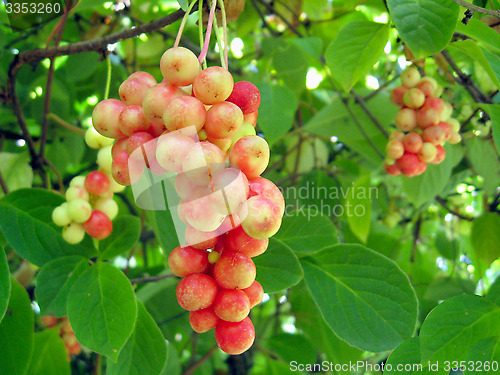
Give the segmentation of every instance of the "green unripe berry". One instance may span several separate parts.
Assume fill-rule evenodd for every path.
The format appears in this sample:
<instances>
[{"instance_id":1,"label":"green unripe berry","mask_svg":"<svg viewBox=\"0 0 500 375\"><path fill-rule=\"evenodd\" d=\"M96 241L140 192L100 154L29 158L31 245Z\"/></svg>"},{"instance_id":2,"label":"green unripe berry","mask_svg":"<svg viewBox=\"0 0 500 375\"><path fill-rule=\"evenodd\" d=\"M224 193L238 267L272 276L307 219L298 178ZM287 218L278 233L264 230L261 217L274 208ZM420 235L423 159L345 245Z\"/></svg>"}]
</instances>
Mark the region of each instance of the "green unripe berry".
<instances>
[{"instance_id":1,"label":"green unripe berry","mask_svg":"<svg viewBox=\"0 0 500 375\"><path fill-rule=\"evenodd\" d=\"M72 244L76 244L82 241L85 235L85 231L82 225L77 223L73 222L63 228L62 235L64 240L69 243Z\"/></svg>"},{"instance_id":2,"label":"green unripe berry","mask_svg":"<svg viewBox=\"0 0 500 375\"><path fill-rule=\"evenodd\" d=\"M68 203L66 202L61 205L55 208L52 213L52 219L54 223L58 226L65 226L71 223L72 220L69 215L67 209Z\"/></svg>"},{"instance_id":3,"label":"green unripe berry","mask_svg":"<svg viewBox=\"0 0 500 375\"><path fill-rule=\"evenodd\" d=\"M67 211L70 218L77 223L82 223L88 220L92 213L92 208L89 202L82 199L76 199L69 202L67 207Z\"/></svg>"}]
</instances>

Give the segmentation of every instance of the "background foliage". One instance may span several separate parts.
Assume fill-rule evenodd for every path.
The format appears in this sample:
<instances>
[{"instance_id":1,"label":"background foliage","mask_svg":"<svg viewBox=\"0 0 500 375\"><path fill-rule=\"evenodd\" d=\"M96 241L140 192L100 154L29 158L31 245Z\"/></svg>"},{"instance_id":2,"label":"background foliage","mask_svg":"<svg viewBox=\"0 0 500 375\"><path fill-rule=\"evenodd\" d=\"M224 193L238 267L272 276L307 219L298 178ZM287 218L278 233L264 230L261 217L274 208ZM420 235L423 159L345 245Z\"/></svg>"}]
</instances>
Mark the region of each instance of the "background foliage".
<instances>
[{"instance_id":1,"label":"background foliage","mask_svg":"<svg viewBox=\"0 0 500 375\"><path fill-rule=\"evenodd\" d=\"M95 104L104 98L106 77L111 73L110 96L117 98L119 84L133 71L144 69L160 79L159 58L173 44L179 21L109 45L98 43L84 52L52 58L51 52L38 51L19 65L21 53L49 45L60 18L19 32L12 32L3 5L0 11L0 185L0 354L2 374L222 374L290 374L289 362L308 363L361 361L368 364L404 364L452 361L500 361L500 218L499 213L500 149L500 52L499 19L480 12L464 15L465 10L450 0L314 0L250 0L238 20L229 26L230 69L237 79L251 80L260 88L262 99L257 127L272 147L272 159L265 175L283 189L288 208L282 226L266 253L256 258L257 276L268 296L253 312L257 338L251 351L231 358L216 349L212 334L195 335L175 297L176 279L169 277L165 258L177 244L168 211L145 211L135 207L130 189L118 195L120 210L112 237L96 247L88 237L79 245L67 245L50 219L51 211L64 200L60 194L73 176L95 170L96 151L86 148L81 131L91 125L90 117ZM448 148L446 160L415 179L387 176L382 167L385 145L397 108L389 102L389 93L409 60L444 87L443 97L454 104L454 116L461 121L463 142ZM95 40L148 23L177 10L178 2L149 0L107 2L82 0L72 9L61 36L54 40L62 49L81 41ZM68 316L78 339L86 349L68 363L60 336L40 324L41 315ZM199 53L197 15L190 16L181 44ZM500 7L498 0L473 1L487 14ZM209 64L219 64L214 42L208 54ZM348 374L357 372L329 370L325 373ZM358 207L357 215L349 214L348 206ZM474 368L452 373L475 374ZM353 193L370 191L369 197ZM484 368L482 374L498 373ZM358 373L378 374L377 370ZM443 368L437 374L450 373Z\"/></svg>"}]
</instances>

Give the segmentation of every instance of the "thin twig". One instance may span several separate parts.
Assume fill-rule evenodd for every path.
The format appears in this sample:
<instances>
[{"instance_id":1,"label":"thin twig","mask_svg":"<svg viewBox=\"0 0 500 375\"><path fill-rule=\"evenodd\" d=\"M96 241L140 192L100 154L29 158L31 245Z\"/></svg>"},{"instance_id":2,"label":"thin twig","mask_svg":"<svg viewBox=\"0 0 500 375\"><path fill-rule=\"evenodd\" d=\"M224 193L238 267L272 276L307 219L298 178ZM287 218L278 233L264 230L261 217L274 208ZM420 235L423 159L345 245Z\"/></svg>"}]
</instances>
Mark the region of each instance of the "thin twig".
<instances>
[{"instance_id":1,"label":"thin twig","mask_svg":"<svg viewBox=\"0 0 500 375\"><path fill-rule=\"evenodd\" d=\"M172 274L164 274L166 275L161 275L149 277L147 277L132 279L129 281L133 284L140 283L145 283L154 282L169 278L174 277L176 276Z\"/></svg>"},{"instance_id":2,"label":"thin twig","mask_svg":"<svg viewBox=\"0 0 500 375\"><path fill-rule=\"evenodd\" d=\"M60 192L64 195L65 188L64 187L64 183L61 175L53 163L48 160L48 159L44 157L42 160L43 164L46 164L54 173L58 182Z\"/></svg>"},{"instance_id":3,"label":"thin twig","mask_svg":"<svg viewBox=\"0 0 500 375\"><path fill-rule=\"evenodd\" d=\"M0 185L5 195L9 194L9 190L4 179L2 174L0 170Z\"/></svg>"},{"instance_id":4,"label":"thin twig","mask_svg":"<svg viewBox=\"0 0 500 375\"><path fill-rule=\"evenodd\" d=\"M55 123L69 130L78 134L83 135L85 134L85 130L83 130L83 129L70 124L55 114L50 112L47 116L48 119L52 119Z\"/></svg>"},{"instance_id":5,"label":"thin twig","mask_svg":"<svg viewBox=\"0 0 500 375\"><path fill-rule=\"evenodd\" d=\"M267 10L269 12L276 15L277 16L284 22L291 31L299 37L302 38L303 36L295 27L295 26L290 23L283 15L275 11L275 10L271 5L266 2L262 0L257 0L260 4L264 5L264 6Z\"/></svg>"},{"instance_id":6,"label":"thin twig","mask_svg":"<svg viewBox=\"0 0 500 375\"><path fill-rule=\"evenodd\" d=\"M262 11L258 5L256 0L251 0L252 4L259 15L259 16L261 19L264 27L269 30L272 36L275 37L280 37L281 35L282 34L278 32L273 29L266 20L265 17L265 16L262 12Z\"/></svg>"},{"instance_id":7,"label":"thin twig","mask_svg":"<svg viewBox=\"0 0 500 375\"><path fill-rule=\"evenodd\" d=\"M450 213L464 220L468 221L472 221L475 220L471 217L466 216L450 208L445 200L439 197L436 197L435 200L444 208Z\"/></svg>"},{"instance_id":8,"label":"thin twig","mask_svg":"<svg viewBox=\"0 0 500 375\"><path fill-rule=\"evenodd\" d=\"M199 367L211 357L216 351L218 347L214 346L201 358L190 366L184 373L183 375L190 375L194 374L195 370Z\"/></svg>"},{"instance_id":9,"label":"thin twig","mask_svg":"<svg viewBox=\"0 0 500 375\"><path fill-rule=\"evenodd\" d=\"M472 11L485 14L499 18L500 18L500 10L492 10L477 6L464 0L453 0L455 3Z\"/></svg>"},{"instance_id":10,"label":"thin twig","mask_svg":"<svg viewBox=\"0 0 500 375\"><path fill-rule=\"evenodd\" d=\"M382 126L378 120L367 106L365 102L362 97L361 97L352 89L350 92L351 94L365 112L374 124L386 138L389 138L389 135L387 131Z\"/></svg>"}]
</instances>

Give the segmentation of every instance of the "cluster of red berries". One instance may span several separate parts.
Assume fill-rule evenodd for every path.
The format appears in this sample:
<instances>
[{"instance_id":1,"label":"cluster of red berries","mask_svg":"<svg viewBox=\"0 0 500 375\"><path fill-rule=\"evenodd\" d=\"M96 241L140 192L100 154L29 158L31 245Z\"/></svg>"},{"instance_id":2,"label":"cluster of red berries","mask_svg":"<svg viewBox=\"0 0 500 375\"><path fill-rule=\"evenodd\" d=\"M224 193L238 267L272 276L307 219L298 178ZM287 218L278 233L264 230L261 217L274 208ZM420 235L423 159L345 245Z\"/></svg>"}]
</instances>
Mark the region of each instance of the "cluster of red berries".
<instances>
[{"instance_id":1,"label":"cluster of red berries","mask_svg":"<svg viewBox=\"0 0 500 375\"><path fill-rule=\"evenodd\" d=\"M67 317L59 318L51 316L45 316L40 318L41 322L45 327L50 328L60 325L59 328L59 335L63 340L65 346L68 353L68 362L71 355L76 355L80 354L81 350L81 345L77 340L74 333L69 321Z\"/></svg>"},{"instance_id":2,"label":"cluster of red berries","mask_svg":"<svg viewBox=\"0 0 500 375\"><path fill-rule=\"evenodd\" d=\"M385 168L388 174L395 175L402 174L407 177L417 176L425 172L428 163L433 164L439 164L444 160L446 153L443 145L447 142L454 144L460 142L461 138L459 133L460 125L458 121L451 117L453 109L451 104L439 98L441 89L435 80L428 76L422 77L416 67L411 66L403 71L401 77L402 85L392 89L391 98L392 103L402 107L396 115L394 122L397 130L392 133L386 148L386 157Z\"/></svg>"},{"instance_id":3,"label":"cluster of red berries","mask_svg":"<svg viewBox=\"0 0 500 375\"><path fill-rule=\"evenodd\" d=\"M92 115L94 128L103 136L117 139L111 149L112 161L112 176L121 185L132 185L141 178L146 168L156 175L174 176L178 224L182 224L184 229L179 236L182 246L175 248L169 256L169 267L175 275L183 278L177 286L177 298L180 305L190 312L190 323L195 332L206 332L215 327L216 343L227 354L239 354L247 350L254 342L255 330L248 316L250 309L262 301L263 288L256 280L256 266L251 258L261 254L267 249L269 240L280 228L285 206L283 195L275 184L260 176L269 164L270 149L264 138L256 135L255 129L260 101L260 92L256 86L247 81L235 82L229 70L216 66L202 70L198 59L194 53L184 47L172 47L164 53L159 64L164 80L159 83L147 72L134 72L119 87L120 100L106 99L97 104Z\"/></svg>"},{"instance_id":4,"label":"cluster of red berries","mask_svg":"<svg viewBox=\"0 0 500 375\"><path fill-rule=\"evenodd\" d=\"M82 241L86 233L92 237L100 240L109 236L113 226L112 221L116 216L118 212L118 207L113 198L114 193L111 179L103 171L94 171L85 176L77 176L70 182L70 186L67 190L65 196L67 201L53 210L52 215L52 219L55 224L63 227L62 234L65 241L72 244L78 243Z\"/></svg>"}]
</instances>

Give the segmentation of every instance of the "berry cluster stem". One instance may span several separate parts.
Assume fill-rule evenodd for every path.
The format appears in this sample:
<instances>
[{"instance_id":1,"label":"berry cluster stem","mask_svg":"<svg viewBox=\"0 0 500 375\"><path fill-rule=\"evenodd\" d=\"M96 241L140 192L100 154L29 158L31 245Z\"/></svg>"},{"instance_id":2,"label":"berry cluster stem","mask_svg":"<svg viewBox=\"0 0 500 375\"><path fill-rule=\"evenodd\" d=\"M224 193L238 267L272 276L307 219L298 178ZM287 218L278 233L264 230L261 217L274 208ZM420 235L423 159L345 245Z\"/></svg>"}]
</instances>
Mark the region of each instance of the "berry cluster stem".
<instances>
[{"instance_id":1,"label":"berry cluster stem","mask_svg":"<svg viewBox=\"0 0 500 375\"><path fill-rule=\"evenodd\" d=\"M174 47L178 47L182 36L185 25L190 14L193 8L197 1L198 0L193 0L189 6L182 20L174 43Z\"/></svg>"},{"instance_id":2,"label":"berry cluster stem","mask_svg":"<svg viewBox=\"0 0 500 375\"><path fill-rule=\"evenodd\" d=\"M216 7L217 1L213 0L209 15L205 39L199 58L198 58L200 63L204 62L205 59L208 51L210 40L211 33L214 20L215 9Z\"/></svg>"}]
</instances>

